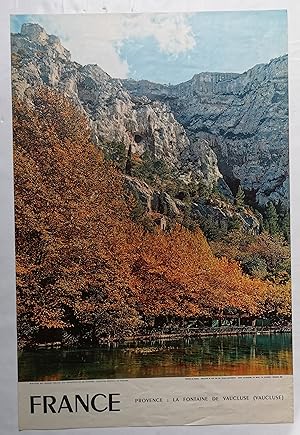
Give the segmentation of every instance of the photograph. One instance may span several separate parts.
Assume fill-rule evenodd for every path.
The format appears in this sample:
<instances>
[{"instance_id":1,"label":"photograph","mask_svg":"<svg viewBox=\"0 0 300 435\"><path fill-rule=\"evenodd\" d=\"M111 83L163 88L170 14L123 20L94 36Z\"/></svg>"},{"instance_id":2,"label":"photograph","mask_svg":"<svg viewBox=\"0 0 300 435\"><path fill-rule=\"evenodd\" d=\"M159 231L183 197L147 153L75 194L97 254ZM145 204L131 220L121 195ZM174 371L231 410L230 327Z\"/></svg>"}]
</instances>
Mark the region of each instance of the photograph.
<instances>
[{"instance_id":1,"label":"photograph","mask_svg":"<svg viewBox=\"0 0 300 435\"><path fill-rule=\"evenodd\" d=\"M261 376L285 376L293 373L289 177L288 31L287 10L186 12L182 13L134 13L11 15L11 64L17 321L19 382L146 378Z\"/></svg>"}]
</instances>

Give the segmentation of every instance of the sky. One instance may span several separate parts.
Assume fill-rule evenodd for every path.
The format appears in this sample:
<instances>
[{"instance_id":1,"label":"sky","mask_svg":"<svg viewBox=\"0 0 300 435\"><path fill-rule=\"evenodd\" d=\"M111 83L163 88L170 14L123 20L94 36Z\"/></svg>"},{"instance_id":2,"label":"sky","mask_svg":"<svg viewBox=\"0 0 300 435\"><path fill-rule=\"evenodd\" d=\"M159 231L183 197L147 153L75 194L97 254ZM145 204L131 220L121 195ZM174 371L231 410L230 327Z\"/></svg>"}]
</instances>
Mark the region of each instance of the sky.
<instances>
[{"instance_id":1,"label":"sky","mask_svg":"<svg viewBox=\"0 0 300 435\"><path fill-rule=\"evenodd\" d=\"M272 59L287 53L287 11L274 11L203 12L183 14L168 13L144 14L80 14L68 15L14 15L11 19L11 32L20 32L21 25L26 22L38 23L50 34L54 34L60 38L63 45L71 51L72 59L82 64L97 64L112 77L121 78L146 79L154 82L175 84L188 80L200 72L243 72L260 63L267 63Z\"/></svg>"}]
</instances>

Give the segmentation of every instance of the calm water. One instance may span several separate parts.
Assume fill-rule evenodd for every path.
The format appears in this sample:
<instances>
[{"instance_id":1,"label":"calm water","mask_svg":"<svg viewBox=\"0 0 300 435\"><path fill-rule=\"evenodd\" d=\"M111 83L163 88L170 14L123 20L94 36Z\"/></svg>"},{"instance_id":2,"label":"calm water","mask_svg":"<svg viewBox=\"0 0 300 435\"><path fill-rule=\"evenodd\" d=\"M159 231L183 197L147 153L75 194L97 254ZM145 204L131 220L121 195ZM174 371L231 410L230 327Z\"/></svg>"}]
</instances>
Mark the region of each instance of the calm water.
<instances>
[{"instance_id":1,"label":"calm water","mask_svg":"<svg viewBox=\"0 0 300 435\"><path fill-rule=\"evenodd\" d=\"M141 343L89 349L67 350L53 349L49 350L23 351L19 353L19 381L82 379L147 377L180 376L207 376L292 374L292 339L291 334L272 334L270 335L256 335L209 337L184 339L169 341L152 341Z\"/></svg>"}]
</instances>

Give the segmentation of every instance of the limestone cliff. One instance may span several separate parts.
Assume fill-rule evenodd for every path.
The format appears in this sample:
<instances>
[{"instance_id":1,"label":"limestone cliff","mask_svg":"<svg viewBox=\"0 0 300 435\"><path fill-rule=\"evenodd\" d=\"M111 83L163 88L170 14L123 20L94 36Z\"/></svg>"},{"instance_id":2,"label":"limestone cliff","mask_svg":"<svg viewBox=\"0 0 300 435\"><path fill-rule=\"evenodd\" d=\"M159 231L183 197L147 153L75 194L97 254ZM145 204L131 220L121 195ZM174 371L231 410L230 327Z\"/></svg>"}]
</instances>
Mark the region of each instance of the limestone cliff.
<instances>
[{"instance_id":1,"label":"limestone cliff","mask_svg":"<svg viewBox=\"0 0 300 435\"><path fill-rule=\"evenodd\" d=\"M289 194L288 183L288 62L287 55L273 60L268 64L257 65L243 74L219 73L198 73L189 81L173 86L158 85L147 81L136 82L132 80L125 80L124 85L132 95L144 95L151 99L165 102L172 110L176 118L185 128L192 144L205 139L209 142L211 148L216 154L220 171L228 183L234 190L238 184L256 196L257 203L264 204L270 200L277 202L281 200L287 203Z\"/></svg>"},{"instance_id":2,"label":"limestone cliff","mask_svg":"<svg viewBox=\"0 0 300 435\"><path fill-rule=\"evenodd\" d=\"M131 96L125 88L120 80L113 79L97 65L87 65L83 66L71 60L71 55L61 44L56 36L46 34L45 30L37 24L24 24L20 34L12 34L12 75L13 93L19 97L30 99L31 95L39 85L47 85L63 92L75 101L90 118L95 142L99 144L116 142L125 144L127 149L131 146L132 152L141 155L147 150L156 159L160 159L170 166L175 167L183 172L195 171L211 184L218 181L222 176L218 168L216 154L206 145L206 141L198 140L195 148L195 142L191 142L183 126L175 118L169 106L162 101L153 101L145 96Z\"/></svg>"},{"instance_id":3,"label":"limestone cliff","mask_svg":"<svg viewBox=\"0 0 300 435\"><path fill-rule=\"evenodd\" d=\"M45 85L60 91L72 99L90 119L94 141L100 147L108 147L114 143L122 144L136 156L150 155L152 159L163 162L174 171L181 180L188 184L195 178L211 189L216 186L229 203L233 204L233 197L239 184L258 204L263 205L270 200L288 202L288 103L287 56L272 60L268 65L258 65L243 74L223 73L198 73L188 82L167 86L146 81L120 80L111 77L97 65L82 65L71 60L71 53L64 48L56 36L47 34L39 24L24 24L20 33L11 35L12 59L12 84L13 94L29 101L38 86ZM244 210L235 212L232 206L228 211L223 203L217 204L208 203L200 197L193 206L194 215L209 216L212 220L221 221L234 217L241 221L244 228L258 232L259 224L256 218ZM129 185L141 195L141 191L147 191L147 202L152 205L158 198L174 216L183 212L168 195L154 186L139 185L139 180L132 179Z\"/></svg>"}]
</instances>

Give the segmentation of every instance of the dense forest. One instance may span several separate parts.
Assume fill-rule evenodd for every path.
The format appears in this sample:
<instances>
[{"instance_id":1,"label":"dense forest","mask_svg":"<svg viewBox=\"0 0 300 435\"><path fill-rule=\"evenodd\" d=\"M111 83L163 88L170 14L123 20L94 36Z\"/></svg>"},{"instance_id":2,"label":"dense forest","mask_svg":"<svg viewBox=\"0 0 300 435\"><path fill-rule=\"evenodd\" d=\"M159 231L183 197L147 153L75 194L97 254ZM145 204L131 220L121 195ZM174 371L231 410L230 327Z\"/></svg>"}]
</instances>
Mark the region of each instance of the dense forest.
<instances>
[{"instance_id":1,"label":"dense forest","mask_svg":"<svg viewBox=\"0 0 300 435\"><path fill-rule=\"evenodd\" d=\"M240 187L235 194L235 209L248 209L262 221L260 231L254 234L245 232L234 218L229 227L223 228L208 220L202 221L193 215L191 205L195 197L216 203L227 201L215 186L209 189L198 179L183 184L162 162L153 160L147 155L137 158L121 144L103 144L96 146L92 140L90 122L73 102L56 91L41 87L35 91L31 104L15 98L13 108L15 202L18 330L20 347L31 346L44 341L58 341L68 344L92 344L129 337L172 322L182 325L190 319L209 324L212 319L234 316L249 318L268 317L274 321L291 320L291 310L289 235L289 215L283 205L270 203L263 209L259 209L247 202L247 196ZM163 210L153 213L147 211L126 185L127 175L145 180L149 185L162 189L175 197L179 195L185 206L185 212L178 217L168 218L166 226L162 226Z\"/></svg>"}]
</instances>

